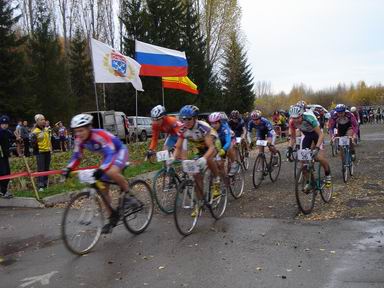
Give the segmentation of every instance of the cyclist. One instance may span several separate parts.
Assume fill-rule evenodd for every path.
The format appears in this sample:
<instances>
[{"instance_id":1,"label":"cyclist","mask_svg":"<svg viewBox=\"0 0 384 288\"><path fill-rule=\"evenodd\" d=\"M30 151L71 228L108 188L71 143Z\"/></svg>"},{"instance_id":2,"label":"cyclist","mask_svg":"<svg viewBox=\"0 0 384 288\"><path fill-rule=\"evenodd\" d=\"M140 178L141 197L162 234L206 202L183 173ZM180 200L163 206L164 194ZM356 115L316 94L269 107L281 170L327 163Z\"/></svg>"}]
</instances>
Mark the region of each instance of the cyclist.
<instances>
[{"instance_id":1,"label":"cyclist","mask_svg":"<svg viewBox=\"0 0 384 288\"><path fill-rule=\"evenodd\" d=\"M329 121L329 132L332 139L333 140L335 136L334 133L334 129L337 128L338 136L342 137L345 136L349 136L353 138L353 140L357 139L358 129L358 125L355 117L353 113L349 112L344 104L337 104L335 108L335 113L331 114L331 117ZM350 148L352 159L355 160L355 156L354 141L352 141L351 142Z\"/></svg>"},{"instance_id":2,"label":"cyclist","mask_svg":"<svg viewBox=\"0 0 384 288\"><path fill-rule=\"evenodd\" d=\"M331 180L331 173L329 164L323 152L320 152L323 143L324 135L320 128L319 123L316 118L313 114L308 112L304 112L303 107L299 106L291 106L290 111L289 131L291 136L289 143L288 150L288 155L291 156L293 151L293 147L295 144L296 133L296 129L300 130L304 136L301 144L303 149L314 149L313 154L314 159L319 161L324 170L325 174L325 183L327 188L330 188L332 184Z\"/></svg>"},{"instance_id":3,"label":"cyclist","mask_svg":"<svg viewBox=\"0 0 384 288\"><path fill-rule=\"evenodd\" d=\"M246 156L248 156L248 143L246 140L247 130L245 121L243 119L240 114L238 110L233 110L230 114L229 120L228 123L230 128L234 133L235 137L241 137L241 142L245 143L246 152Z\"/></svg>"},{"instance_id":4,"label":"cyclist","mask_svg":"<svg viewBox=\"0 0 384 288\"><path fill-rule=\"evenodd\" d=\"M172 116L168 116L164 107L160 105L156 105L151 111L152 125L152 135L151 142L149 146L149 150L147 153L148 156L153 155L156 151L158 139L160 132L166 133L167 137L164 143L163 149L168 150L173 149L177 141L178 137L177 133L182 125L176 118Z\"/></svg>"},{"instance_id":5,"label":"cyclist","mask_svg":"<svg viewBox=\"0 0 384 288\"><path fill-rule=\"evenodd\" d=\"M236 154L233 147L232 143L234 140L232 136L231 137L232 132L228 125L226 121L222 119L222 114L219 112L215 112L210 114L208 119L211 125L216 131L218 135L220 142L220 148L217 154L224 159L227 155L231 162L230 170L228 174L230 176L235 175L239 168L239 166L236 160ZM219 169L220 169L223 175L225 175L224 170L224 161L220 161Z\"/></svg>"},{"instance_id":6,"label":"cyclist","mask_svg":"<svg viewBox=\"0 0 384 288\"><path fill-rule=\"evenodd\" d=\"M193 105L186 105L180 109L179 117L183 124L179 131L178 135L179 137L176 143L174 155L175 159L187 159L188 145L188 141L194 143L197 150L196 156L198 156L197 162L201 170L204 170L206 166L210 169L214 176L213 197L217 197L220 196L220 179L218 169L214 158L217 154L217 150L215 143L218 138L216 131L204 121L198 120L197 117L199 113L199 108ZM196 195L200 201L199 205L202 205L202 200L204 199L203 190L203 178L201 174L197 174L194 176L196 183Z\"/></svg>"},{"instance_id":7,"label":"cyclist","mask_svg":"<svg viewBox=\"0 0 384 288\"><path fill-rule=\"evenodd\" d=\"M117 137L102 129L93 129L91 125L92 125L93 116L88 114L78 114L71 119L71 126L75 135L75 143L74 152L70 161L63 173L67 178L72 170L79 166L81 158L82 158L84 149L103 155L103 160L100 166L95 170L94 175L95 179L100 180L107 180L111 179L124 191L128 191L128 183L121 172L126 167L126 163L128 159L128 150ZM114 214L117 212L109 211L109 221L102 229L102 234L111 233L113 228L117 225L119 215ZM126 197L124 204L126 208L138 209L142 204L134 196ZM111 196L108 190L109 190L107 185L106 188L103 192L108 202L111 203Z\"/></svg>"},{"instance_id":8,"label":"cyclist","mask_svg":"<svg viewBox=\"0 0 384 288\"><path fill-rule=\"evenodd\" d=\"M360 124L361 122L359 112L358 112L356 107L352 106L354 107L351 107L350 112L355 116L357 123L358 132L357 134L359 142L361 140L360 135Z\"/></svg>"},{"instance_id":9,"label":"cyclist","mask_svg":"<svg viewBox=\"0 0 384 288\"><path fill-rule=\"evenodd\" d=\"M262 116L262 112L260 110L256 110L251 113L250 118L248 125L248 141L251 142L251 134L253 129L256 129L256 140L267 140L269 149L273 156L275 155L277 151L274 146L276 138L276 134L270 121ZM272 165L276 165L278 160L276 157L273 157ZM265 147L259 147L259 152L263 152Z\"/></svg>"}]
</instances>

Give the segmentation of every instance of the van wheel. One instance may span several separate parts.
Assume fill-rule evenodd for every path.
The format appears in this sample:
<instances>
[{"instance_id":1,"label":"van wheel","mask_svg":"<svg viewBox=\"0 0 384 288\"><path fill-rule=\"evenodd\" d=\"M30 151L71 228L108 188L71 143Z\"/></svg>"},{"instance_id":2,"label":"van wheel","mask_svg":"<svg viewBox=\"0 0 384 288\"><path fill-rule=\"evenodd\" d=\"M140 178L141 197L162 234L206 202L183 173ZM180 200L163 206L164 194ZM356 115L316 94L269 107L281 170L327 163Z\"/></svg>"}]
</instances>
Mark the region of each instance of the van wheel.
<instances>
[{"instance_id":1,"label":"van wheel","mask_svg":"<svg viewBox=\"0 0 384 288\"><path fill-rule=\"evenodd\" d=\"M146 141L147 139L147 135L145 131L142 131L141 135L140 136L141 141Z\"/></svg>"}]
</instances>

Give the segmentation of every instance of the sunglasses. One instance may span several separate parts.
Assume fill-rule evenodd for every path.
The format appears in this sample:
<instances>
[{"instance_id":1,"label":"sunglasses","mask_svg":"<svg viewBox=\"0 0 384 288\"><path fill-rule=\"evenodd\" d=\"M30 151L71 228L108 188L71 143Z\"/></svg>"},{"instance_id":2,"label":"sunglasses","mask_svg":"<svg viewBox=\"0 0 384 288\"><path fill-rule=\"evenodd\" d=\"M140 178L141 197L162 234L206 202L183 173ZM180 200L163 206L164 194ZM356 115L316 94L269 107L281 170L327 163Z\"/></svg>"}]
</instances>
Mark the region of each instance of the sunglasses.
<instances>
[{"instance_id":1,"label":"sunglasses","mask_svg":"<svg viewBox=\"0 0 384 288\"><path fill-rule=\"evenodd\" d=\"M190 121L194 118L190 117L184 117L180 119L182 120L180 121Z\"/></svg>"}]
</instances>

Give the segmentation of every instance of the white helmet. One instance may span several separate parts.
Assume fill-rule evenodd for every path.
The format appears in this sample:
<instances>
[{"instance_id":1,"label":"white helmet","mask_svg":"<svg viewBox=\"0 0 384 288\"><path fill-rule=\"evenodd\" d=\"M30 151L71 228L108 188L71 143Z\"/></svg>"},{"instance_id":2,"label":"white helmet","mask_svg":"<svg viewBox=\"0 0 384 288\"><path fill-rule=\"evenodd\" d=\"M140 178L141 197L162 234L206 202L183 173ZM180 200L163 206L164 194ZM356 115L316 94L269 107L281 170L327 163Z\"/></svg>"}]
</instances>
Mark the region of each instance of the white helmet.
<instances>
[{"instance_id":1,"label":"white helmet","mask_svg":"<svg viewBox=\"0 0 384 288\"><path fill-rule=\"evenodd\" d=\"M350 111L352 112L356 112L357 108L356 110L356 107L353 106L353 108L352 106Z\"/></svg>"},{"instance_id":2,"label":"white helmet","mask_svg":"<svg viewBox=\"0 0 384 288\"><path fill-rule=\"evenodd\" d=\"M210 114L208 118L208 119L210 123L214 123L220 121L222 118L222 113L220 112L215 112L211 114Z\"/></svg>"},{"instance_id":3,"label":"white helmet","mask_svg":"<svg viewBox=\"0 0 384 288\"><path fill-rule=\"evenodd\" d=\"M92 124L93 116L88 114L79 114L75 116L74 116L71 121L71 128L77 128L85 126L90 125Z\"/></svg>"},{"instance_id":4,"label":"white helmet","mask_svg":"<svg viewBox=\"0 0 384 288\"><path fill-rule=\"evenodd\" d=\"M291 106L289 112L290 117L294 118L298 118L299 117L303 114L304 110L303 107L298 106L294 105L295 106Z\"/></svg>"},{"instance_id":5,"label":"white helmet","mask_svg":"<svg viewBox=\"0 0 384 288\"><path fill-rule=\"evenodd\" d=\"M158 105L154 107L151 111L151 118L157 119L165 115L166 113L166 112L165 108L161 105Z\"/></svg>"}]
</instances>

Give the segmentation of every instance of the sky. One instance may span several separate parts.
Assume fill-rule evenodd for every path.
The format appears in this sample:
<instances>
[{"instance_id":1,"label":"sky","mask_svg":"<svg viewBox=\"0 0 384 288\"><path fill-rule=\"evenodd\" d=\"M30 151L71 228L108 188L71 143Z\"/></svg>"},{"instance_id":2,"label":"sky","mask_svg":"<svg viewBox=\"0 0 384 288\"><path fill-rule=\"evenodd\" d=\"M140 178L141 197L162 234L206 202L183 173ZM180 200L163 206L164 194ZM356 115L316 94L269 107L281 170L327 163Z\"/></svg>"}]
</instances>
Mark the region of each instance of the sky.
<instances>
[{"instance_id":1,"label":"sky","mask_svg":"<svg viewBox=\"0 0 384 288\"><path fill-rule=\"evenodd\" d=\"M384 84L384 0L238 0L242 10L241 28L246 40L245 46L247 50L248 61L251 65L255 81L267 81L271 83L273 92L278 93L282 91L289 93L293 85L302 83L315 90L334 87L339 83L351 84L363 80L369 85Z\"/></svg>"}]
</instances>

